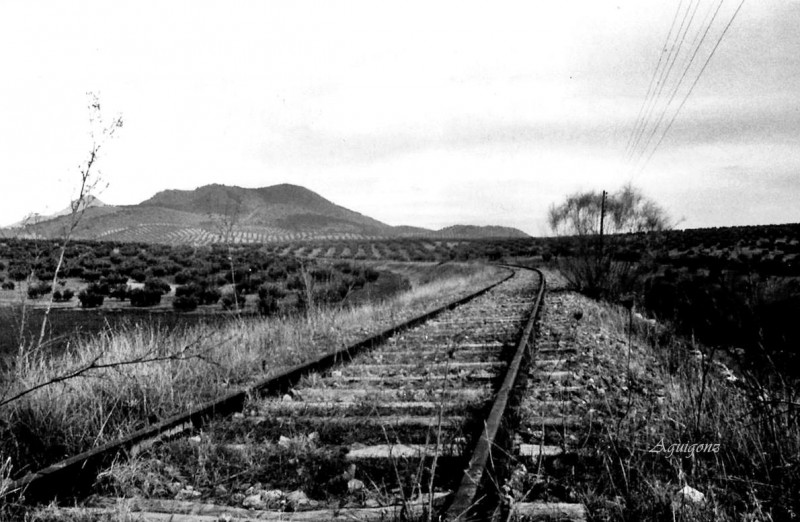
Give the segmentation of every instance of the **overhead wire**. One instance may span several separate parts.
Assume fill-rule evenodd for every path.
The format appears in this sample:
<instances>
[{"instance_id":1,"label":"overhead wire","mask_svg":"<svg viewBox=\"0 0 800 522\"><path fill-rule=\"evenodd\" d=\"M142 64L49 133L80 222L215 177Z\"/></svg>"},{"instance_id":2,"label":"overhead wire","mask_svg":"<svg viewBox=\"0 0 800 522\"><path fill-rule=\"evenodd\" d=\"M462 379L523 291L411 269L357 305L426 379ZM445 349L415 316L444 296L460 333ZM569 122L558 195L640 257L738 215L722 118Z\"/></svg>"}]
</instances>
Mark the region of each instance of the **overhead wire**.
<instances>
[{"instance_id":1,"label":"overhead wire","mask_svg":"<svg viewBox=\"0 0 800 522\"><path fill-rule=\"evenodd\" d=\"M671 92L669 97L646 140L636 156L633 160L633 169L646 153L655 135L656 135L683 83L714 22L725 0L720 0L714 13L710 21L706 25L705 30L698 31L698 36L702 31L702 37L697 45L692 45L694 50L684 68L682 73ZM694 42L698 41L696 35Z\"/></svg>"},{"instance_id":2,"label":"overhead wire","mask_svg":"<svg viewBox=\"0 0 800 522\"><path fill-rule=\"evenodd\" d=\"M677 32L675 34L674 39L665 63L665 67L662 70L657 83L656 89L651 97L650 102L642 122L634 140L630 151L627 157L629 159L640 143L642 137L649 126L649 122L655 109L658 105L658 100L662 93L674 65L675 61L681 50L687 31L684 31L684 27L688 27L686 23L695 0L691 0L687 5Z\"/></svg>"},{"instance_id":3,"label":"overhead wire","mask_svg":"<svg viewBox=\"0 0 800 522\"><path fill-rule=\"evenodd\" d=\"M644 170L670 130L678 115L695 88L722 41L739 13L746 0L741 0L739 4L718 39L695 79L663 133L640 170L640 172Z\"/></svg>"},{"instance_id":4,"label":"overhead wire","mask_svg":"<svg viewBox=\"0 0 800 522\"><path fill-rule=\"evenodd\" d=\"M680 0L674 15L668 32L665 38L664 43L660 48L658 61L651 77L649 85L641 106L635 120L635 123L628 140L625 151L628 153L632 146L634 138L638 130L643 114L644 110L648 103L651 95L654 91L654 87L656 84L656 78L660 76L661 66L665 54L667 50L672 32L675 27L683 0Z\"/></svg>"}]
</instances>

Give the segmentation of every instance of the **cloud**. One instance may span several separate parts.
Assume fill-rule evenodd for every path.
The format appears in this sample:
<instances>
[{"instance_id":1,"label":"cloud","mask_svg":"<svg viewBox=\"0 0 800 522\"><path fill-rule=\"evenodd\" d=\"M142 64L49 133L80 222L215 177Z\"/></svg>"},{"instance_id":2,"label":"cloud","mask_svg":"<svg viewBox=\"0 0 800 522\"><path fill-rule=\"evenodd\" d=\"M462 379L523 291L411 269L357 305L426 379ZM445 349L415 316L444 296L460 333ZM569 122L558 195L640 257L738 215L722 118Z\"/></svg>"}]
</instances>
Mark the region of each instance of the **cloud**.
<instances>
[{"instance_id":1,"label":"cloud","mask_svg":"<svg viewBox=\"0 0 800 522\"><path fill-rule=\"evenodd\" d=\"M737 98L725 98L692 100L691 106L676 119L664 143L678 146L727 143L733 144L762 143L794 143L800 132L800 109L795 98L777 95L766 97L753 96L745 100ZM655 136L653 144L660 135L660 130ZM666 122L661 128L665 128Z\"/></svg>"},{"instance_id":2,"label":"cloud","mask_svg":"<svg viewBox=\"0 0 800 522\"><path fill-rule=\"evenodd\" d=\"M614 130L606 124L581 122L559 122L493 121L463 118L438 126L414 126L367 133L336 133L319 130L307 125L286 128L280 136L275 136L261 146L261 156L265 161L281 163L297 162L318 165L366 164L386 161L396 157L429 152L456 153L484 148L515 150L566 145L596 147L611 146Z\"/></svg>"}]
</instances>

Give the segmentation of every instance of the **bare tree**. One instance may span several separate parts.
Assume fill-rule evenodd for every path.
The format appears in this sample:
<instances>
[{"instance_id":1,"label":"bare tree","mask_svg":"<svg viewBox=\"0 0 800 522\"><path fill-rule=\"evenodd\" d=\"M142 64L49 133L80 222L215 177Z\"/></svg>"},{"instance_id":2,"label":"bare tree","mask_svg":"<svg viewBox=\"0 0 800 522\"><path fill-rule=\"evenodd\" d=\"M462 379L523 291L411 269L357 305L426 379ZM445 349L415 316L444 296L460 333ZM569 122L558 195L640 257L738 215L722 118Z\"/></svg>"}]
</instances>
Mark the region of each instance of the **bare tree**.
<instances>
[{"instance_id":1,"label":"bare tree","mask_svg":"<svg viewBox=\"0 0 800 522\"><path fill-rule=\"evenodd\" d=\"M619 191L608 196L604 204L602 194L595 191L578 193L568 196L564 202L559 205L552 204L548 213L548 223L555 235L572 235L581 237L600 236L601 215L604 207L607 218L604 222L604 234L635 233L667 230L672 226L668 215L656 202L644 196L640 190L628 183Z\"/></svg>"},{"instance_id":2,"label":"bare tree","mask_svg":"<svg viewBox=\"0 0 800 522\"><path fill-rule=\"evenodd\" d=\"M234 309L238 312L240 308L236 286L236 277L235 270L233 246L235 242L236 233L241 217L242 204L240 200L233 200L227 199L225 202L221 212L210 216L216 230L218 236L221 243L227 247L231 274L231 280L233 287Z\"/></svg>"},{"instance_id":3,"label":"bare tree","mask_svg":"<svg viewBox=\"0 0 800 522\"><path fill-rule=\"evenodd\" d=\"M86 211L91 205L95 198L93 194L99 187L102 180L100 171L96 166L102 146L114 136L117 130L123 126L123 120L121 115L117 115L108 123L103 121L100 102L98 96L94 93L87 93L89 100L88 108L89 114L89 128L91 143L90 149L87 159L78 166L80 177L79 187L76 197L70 202L70 212L65 221L59 242L58 256L52 282L52 288L56 287L60 270L63 264L65 253L74 233ZM53 305L53 295L51 291L49 300L43 316L37 348L41 348L44 342L48 317Z\"/></svg>"},{"instance_id":4,"label":"bare tree","mask_svg":"<svg viewBox=\"0 0 800 522\"><path fill-rule=\"evenodd\" d=\"M565 277L579 290L595 295L619 293L619 288L623 278L630 272L628 264L615 261L612 249L605 248L603 238L611 234L611 244L615 235L664 231L672 227L669 216L657 203L647 197L636 187L628 184L615 193L608 195L594 191L573 194L567 197L563 203L551 206L548 212L548 223L554 234L561 236L572 236L573 255L560 260L560 268Z\"/></svg>"}]
</instances>

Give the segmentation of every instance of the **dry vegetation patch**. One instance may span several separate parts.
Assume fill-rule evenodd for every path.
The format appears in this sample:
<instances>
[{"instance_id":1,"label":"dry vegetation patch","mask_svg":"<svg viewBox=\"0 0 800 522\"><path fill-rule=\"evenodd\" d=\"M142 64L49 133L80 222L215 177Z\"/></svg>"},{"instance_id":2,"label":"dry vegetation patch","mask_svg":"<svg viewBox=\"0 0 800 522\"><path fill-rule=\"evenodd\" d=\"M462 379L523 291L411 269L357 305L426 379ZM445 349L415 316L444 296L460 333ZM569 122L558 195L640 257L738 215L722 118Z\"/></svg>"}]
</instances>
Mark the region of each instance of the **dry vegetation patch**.
<instances>
[{"instance_id":1,"label":"dry vegetation patch","mask_svg":"<svg viewBox=\"0 0 800 522\"><path fill-rule=\"evenodd\" d=\"M166 333L157 329L137 328L111 332L84 342L56 356L31 356L17 365L13 374L5 374L6 389L3 401L35 387L44 386L2 406L2 454L11 459L4 469L4 476L18 476L68 456L105 443L160 419L174 414L324 353L332 351L475 290L502 277L506 271L497 268L472 266L468 269L442 270L433 281L421 282L412 289L384 301L349 307L315 309L306 315L232 322L215 326L199 326L182 331Z\"/></svg>"},{"instance_id":2,"label":"dry vegetation patch","mask_svg":"<svg viewBox=\"0 0 800 522\"><path fill-rule=\"evenodd\" d=\"M576 461L564 460L549 472L547 488L561 499L586 503L592 520L790 520L800 511L797 494L800 477L800 429L796 413L797 398L789 386L773 389L738 378L722 361L715 360L713 351L674 336L670 328L613 305L597 302L573 292L555 291L547 296L541 335L550 337L563 347L574 346L578 352L567 361L567 368L576 374L583 391L571 400L571 413L584 420L581 428L565 437L564 445L580 454ZM535 476L527 487L536 487Z\"/></svg>"}]
</instances>

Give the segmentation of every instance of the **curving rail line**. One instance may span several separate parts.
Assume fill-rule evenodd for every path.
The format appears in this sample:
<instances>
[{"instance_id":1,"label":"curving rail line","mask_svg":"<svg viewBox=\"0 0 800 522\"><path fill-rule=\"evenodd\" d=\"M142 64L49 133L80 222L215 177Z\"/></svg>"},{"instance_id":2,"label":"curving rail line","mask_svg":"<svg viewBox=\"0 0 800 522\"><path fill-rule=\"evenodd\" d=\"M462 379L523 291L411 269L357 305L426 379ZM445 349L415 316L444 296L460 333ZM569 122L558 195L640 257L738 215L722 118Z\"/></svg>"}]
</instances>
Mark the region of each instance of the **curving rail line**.
<instances>
[{"instance_id":1,"label":"curving rail line","mask_svg":"<svg viewBox=\"0 0 800 522\"><path fill-rule=\"evenodd\" d=\"M160 422L116 442L76 456L25 477L14 484L28 502L73 501L95 492L92 502L78 509L107 513L123 504L126 510L138 511L144 520L384 520L421 518L465 521L484 518L498 508L497 482L505 471L499 467L509 434L504 420L531 356L536 324L545 290L544 274L537 270L509 266L510 272L499 281L461 299L397 325L357 343L271 377L247 389L234 392L194 410ZM171 458L176 448L187 452L187 444L204 445L235 460L240 453L244 468L234 475L251 475L277 458L282 463L275 471L277 484L293 484L310 469L327 479L317 493L330 501L315 501L296 491L289 495L256 482L241 492L220 484L212 493L187 486L171 498L126 500L97 496L96 481L98 473L131 453L152 454L153 461L162 464ZM304 464L286 456L298 443L301 439ZM252 444L253 437L272 442ZM192 443L186 442L186 434L194 434ZM325 465L334 470L325 475Z\"/></svg>"}]
</instances>

